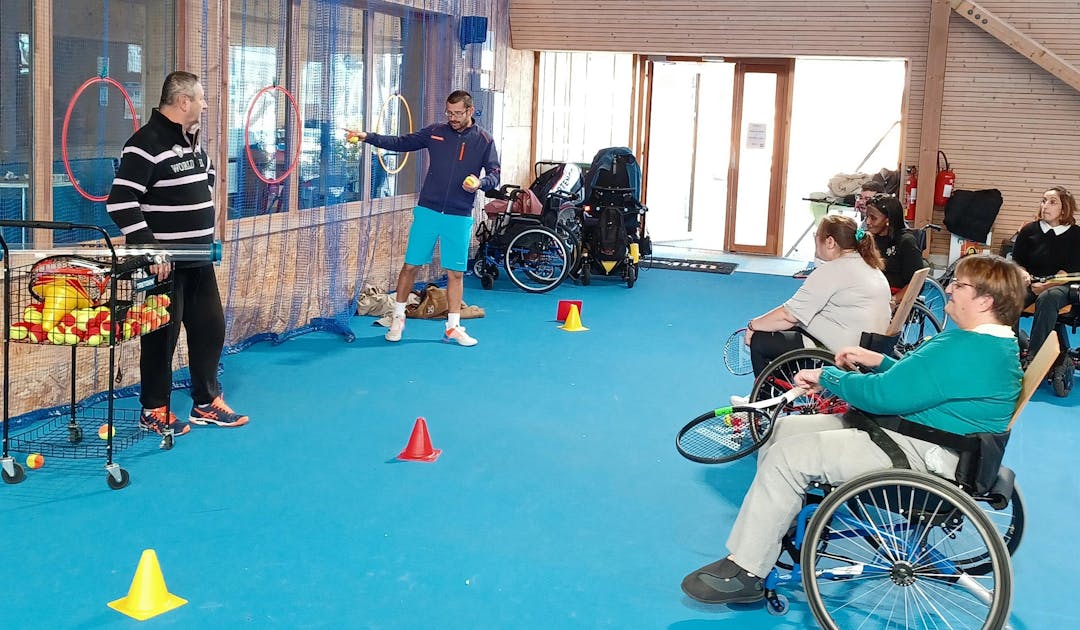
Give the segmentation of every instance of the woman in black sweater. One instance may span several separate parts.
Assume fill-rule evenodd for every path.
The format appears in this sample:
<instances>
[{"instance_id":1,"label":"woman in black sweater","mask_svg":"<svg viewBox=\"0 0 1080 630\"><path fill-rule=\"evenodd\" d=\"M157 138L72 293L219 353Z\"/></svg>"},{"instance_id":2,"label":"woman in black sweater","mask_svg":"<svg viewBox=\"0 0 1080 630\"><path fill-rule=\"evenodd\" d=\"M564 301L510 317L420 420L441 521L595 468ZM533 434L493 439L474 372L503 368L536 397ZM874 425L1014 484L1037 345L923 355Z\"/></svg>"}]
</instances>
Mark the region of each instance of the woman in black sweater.
<instances>
[{"instance_id":1,"label":"woman in black sweater","mask_svg":"<svg viewBox=\"0 0 1080 630\"><path fill-rule=\"evenodd\" d=\"M885 262L884 274L890 286L894 304L900 301L906 291L914 273L924 266L922 253L913 235L907 231L903 215L903 208L895 197L879 193L867 201L866 228L874 237L877 248ZM921 287L913 287L917 291L921 291Z\"/></svg>"},{"instance_id":2,"label":"woman in black sweater","mask_svg":"<svg viewBox=\"0 0 1080 630\"><path fill-rule=\"evenodd\" d=\"M1013 259L1026 271L1029 288L1026 305L1035 304L1035 310L1029 336L1028 357L1033 357L1054 328L1059 310L1069 303L1069 285L1055 285L1051 282L1031 282L1031 278L1080 272L1080 227L1076 226L1076 202L1071 193L1062 186L1053 186L1045 192L1040 203L1040 212L1036 220L1023 226L1018 233L1013 251Z\"/></svg>"}]
</instances>

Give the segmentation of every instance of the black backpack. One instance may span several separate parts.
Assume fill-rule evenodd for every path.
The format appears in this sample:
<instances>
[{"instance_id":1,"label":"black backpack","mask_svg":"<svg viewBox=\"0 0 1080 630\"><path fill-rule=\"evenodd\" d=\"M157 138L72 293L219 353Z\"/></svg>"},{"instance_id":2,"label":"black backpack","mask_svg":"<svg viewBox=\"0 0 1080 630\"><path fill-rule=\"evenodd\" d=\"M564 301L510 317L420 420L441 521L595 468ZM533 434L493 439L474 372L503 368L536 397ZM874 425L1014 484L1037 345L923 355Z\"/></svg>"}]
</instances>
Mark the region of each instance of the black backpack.
<instances>
[{"instance_id":1,"label":"black backpack","mask_svg":"<svg viewBox=\"0 0 1080 630\"><path fill-rule=\"evenodd\" d=\"M627 243L627 234L622 215L621 208L608 206L602 208L598 220L598 243L603 253L620 253Z\"/></svg>"}]
</instances>

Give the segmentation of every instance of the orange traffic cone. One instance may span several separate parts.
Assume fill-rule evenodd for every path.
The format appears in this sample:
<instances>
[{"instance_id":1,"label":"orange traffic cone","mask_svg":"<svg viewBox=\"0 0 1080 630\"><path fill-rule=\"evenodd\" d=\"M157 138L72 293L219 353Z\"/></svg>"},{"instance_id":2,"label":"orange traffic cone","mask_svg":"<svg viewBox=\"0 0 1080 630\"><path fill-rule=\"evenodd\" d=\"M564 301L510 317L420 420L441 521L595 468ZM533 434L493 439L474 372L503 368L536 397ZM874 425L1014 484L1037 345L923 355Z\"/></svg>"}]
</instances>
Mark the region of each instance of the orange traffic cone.
<instances>
[{"instance_id":1,"label":"orange traffic cone","mask_svg":"<svg viewBox=\"0 0 1080 630\"><path fill-rule=\"evenodd\" d=\"M576 304L571 304L570 307L569 312L566 318L565 324L559 327L564 330L570 332L577 332L590 330L582 325L578 308Z\"/></svg>"},{"instance_id":2,"label":"orange traffic cone","mask_svg":"<svg viewBox=\"0 0 1080 630\"><path fill-rule=\"evenodd\" d=\"M108 606L137 620L142 621L169 611L186 604L186 600L168 592L154 549L147 549L143 551L127 596L108 603Z\"/></svg>"},{"instance_id":3,"label":"orange traffic cone","mask_svg":"<svg viewBox=\"0 0 1080 630\"><path fill-rule=\"evenodd\" d=\"M418 417L415 423L408 443L404 450L397 456L399 460L433 462L438 458L442 451L438 449L434 449L431 441L425 419L422 417Z\"/></svg>"}]
</instances>

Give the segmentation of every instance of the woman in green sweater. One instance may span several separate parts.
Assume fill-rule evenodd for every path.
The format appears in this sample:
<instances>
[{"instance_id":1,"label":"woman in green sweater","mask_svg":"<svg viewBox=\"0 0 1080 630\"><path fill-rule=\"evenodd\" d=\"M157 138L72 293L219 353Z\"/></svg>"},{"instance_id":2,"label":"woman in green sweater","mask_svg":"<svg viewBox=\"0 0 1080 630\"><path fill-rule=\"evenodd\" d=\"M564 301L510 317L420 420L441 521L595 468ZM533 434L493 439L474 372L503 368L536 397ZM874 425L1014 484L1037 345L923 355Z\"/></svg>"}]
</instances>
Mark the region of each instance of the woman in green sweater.
<instances>
[{"instance_id":1,"label":"woman in green sweater","mask_svg":"<svg viewBox=\"0 0 1080 630\"><path fill-rule=\"evenodd\" d=\"M1027 290L1020 267L997 256L982 254L965 257L956 267L955 280L945 289L950 298L945 310L958 327L935 336L898 361L860 347L843 348L836 354L837 367L799 371L795 384L810 389L827 388L858 409L871 414L896 415L915 423L960 435L982 432L1000 433L1006 430L1020 393L1022 377L1017 340L1012 328L1019 316ZM866 433L848 425L840 415L791 416L778 421L772 435L759 451L757 472L743 502L726 545L731 555L688 574L681 585L686 595L706 603L746 603L763 599L763 580L780 554L781 542L803 504L806 489L813 480L836 485L866 472L893 467L892 460ZM953 478L959 458L954 450L885 429L907 459L911 469ZM857 366L869 372L849 371Z\"/></svg>"}]
</instances>

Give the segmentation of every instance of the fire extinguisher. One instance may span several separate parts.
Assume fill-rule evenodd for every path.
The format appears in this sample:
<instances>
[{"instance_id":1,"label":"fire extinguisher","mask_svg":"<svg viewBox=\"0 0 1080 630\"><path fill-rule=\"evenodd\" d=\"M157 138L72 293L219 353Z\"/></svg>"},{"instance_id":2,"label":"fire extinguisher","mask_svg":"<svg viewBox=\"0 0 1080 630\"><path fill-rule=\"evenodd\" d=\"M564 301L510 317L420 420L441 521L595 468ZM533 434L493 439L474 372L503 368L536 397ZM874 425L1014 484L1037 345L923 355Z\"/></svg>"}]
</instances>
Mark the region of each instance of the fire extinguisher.
<instances>
[{"instance_id":1,"label":"fire extinguisher","mask_svg":"<svg viewBox=\"0 0 1080 630\"><path fill-rule=\"evenodd\" d=\"M935 206L944 206L952 195L956 178L955 172L950 169L948 160L946 154L942 151L938 151L938 155L937 172L935 184L934 202ZM941 162L944 158L945 168L941 169Z\"/></svg>"},{"instance_id":2,"label":"fire extinguisher","mask_svg":"<svg viewBox=\"0 0 1080 630\"><path fill-rule=\"evenodd\" d=\"M904 196L906 199L906 208L905 219L911 221L915 219L917 190L917 167L913 166L909 166L906 170L908 177L905 183L904 190Z\"/></svg>"}]
</instances>

